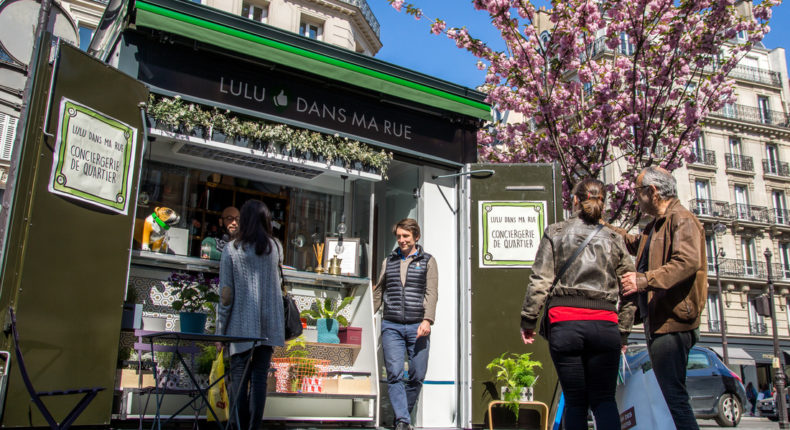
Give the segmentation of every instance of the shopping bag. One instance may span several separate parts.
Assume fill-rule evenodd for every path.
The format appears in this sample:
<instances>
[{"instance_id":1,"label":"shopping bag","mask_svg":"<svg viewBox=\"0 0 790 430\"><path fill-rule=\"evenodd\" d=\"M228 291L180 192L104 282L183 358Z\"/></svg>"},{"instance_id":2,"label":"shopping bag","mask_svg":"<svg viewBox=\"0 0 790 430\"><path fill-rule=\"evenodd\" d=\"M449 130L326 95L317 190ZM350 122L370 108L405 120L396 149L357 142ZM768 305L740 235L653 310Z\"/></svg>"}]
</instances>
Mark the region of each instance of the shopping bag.
<instances>
[{"instance_id":1,"label":"shopping bag","mask_svg":"<svg viewBox=\"0 0 790 430\"><path fill-rule=\"evenodd\" d=\"M623 356L616 394L616 400L620 414L622 430L675 430L674 422L649 362L642 366L632 369L628 368L627 362Z\"/></svg>"},{"instance_id":2,"label":"shopping bag","mask_svg":"<svg viewBox=\"0 0 790 430\"><path fill-rule=\"evenodd\" d=\"M208 394L210 404L220 421L227 421L229 414L229 404L226 384L224 360L223 357L223 350L220 350L212 365L209 377L210 388ZM214 421L213 415L207 411L207 421ZM217 384L213 384L218 380Z\"/></svg>"}]
</instances>

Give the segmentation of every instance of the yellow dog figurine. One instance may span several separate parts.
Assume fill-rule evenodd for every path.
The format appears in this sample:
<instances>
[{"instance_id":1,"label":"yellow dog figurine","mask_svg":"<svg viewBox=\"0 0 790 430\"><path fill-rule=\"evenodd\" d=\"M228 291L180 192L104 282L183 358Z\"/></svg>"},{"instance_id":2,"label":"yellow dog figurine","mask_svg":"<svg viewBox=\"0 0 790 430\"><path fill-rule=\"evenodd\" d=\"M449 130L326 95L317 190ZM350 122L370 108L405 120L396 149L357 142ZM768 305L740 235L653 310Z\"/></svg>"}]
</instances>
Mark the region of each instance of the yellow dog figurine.
<instances>
[{"instance_id":1,"label":"yellow dog figurine","mask_svg":"<svg viewBox=\"0 0 790 430\"><path fill-rule=\"evenodd\" d=\"M168 253L169 249L167 232L172 226L177 224L180 220L180 216L172 209L167 207L156 207L151 215L146 218L143 226L141 240L141 249L145 251L150 251L164 253Z\"/></svg>"}]
</instances>

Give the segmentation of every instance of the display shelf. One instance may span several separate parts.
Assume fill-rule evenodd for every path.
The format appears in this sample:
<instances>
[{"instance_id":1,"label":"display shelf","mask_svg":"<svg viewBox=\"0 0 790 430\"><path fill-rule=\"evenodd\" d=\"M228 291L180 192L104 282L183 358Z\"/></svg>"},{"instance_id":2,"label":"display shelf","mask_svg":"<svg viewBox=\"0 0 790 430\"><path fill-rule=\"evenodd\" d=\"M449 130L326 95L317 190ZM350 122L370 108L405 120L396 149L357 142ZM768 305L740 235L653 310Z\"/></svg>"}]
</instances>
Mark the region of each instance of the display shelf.
<instances>
[{"instance_id":1,"label":"display shelf","mask_svg":"<svg viewBox=\"0 0 790 430\"><path fill-rule=\"evenodd\" d=\"M376 394L335 394L313 393L290 393L268 392L266 397L299 398L309 398L332 399L371 399L376 398Z\"/></svg>"},{"instance_id":2,"label":"display shelf","mask_svg":"<svg viewBox=\"0 0 790 430\"><path fill-rule=\"evenodd\" d=\"M328 359L331 365L349 365L355 362L361 349L361 345L353 344L340 344L309 342L305 342L305 349L310 352L311 357L316 356L311 352L314 350L325 350L326 353L317 355L323 358ZM287 357L283 347L276 347L272 358L282 358Z\"/></svg>"}]
</instances>

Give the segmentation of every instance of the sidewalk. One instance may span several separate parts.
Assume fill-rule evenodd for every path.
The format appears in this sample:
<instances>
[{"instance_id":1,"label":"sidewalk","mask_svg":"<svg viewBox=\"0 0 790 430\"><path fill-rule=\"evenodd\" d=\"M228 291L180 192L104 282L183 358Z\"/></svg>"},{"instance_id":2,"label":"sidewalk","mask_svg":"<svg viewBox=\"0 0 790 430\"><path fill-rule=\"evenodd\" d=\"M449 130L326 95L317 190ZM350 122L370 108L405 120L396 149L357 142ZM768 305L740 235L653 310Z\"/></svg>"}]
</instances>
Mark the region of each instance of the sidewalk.
<instances>
[{"instance_id":1,"label":"sidewalk","mask_svg":"<svg viewBox=\"0 0 790 430\"><path fill-rule=\"evenodd\" d=\"M770 421L768 418L762 417L757 417L743 416L739 424L735 429L761 429L759 430L768 429L778 429L778 423ZM698 420L701 429L723 429L713 420Z\"/></svg>"}]
</instances>

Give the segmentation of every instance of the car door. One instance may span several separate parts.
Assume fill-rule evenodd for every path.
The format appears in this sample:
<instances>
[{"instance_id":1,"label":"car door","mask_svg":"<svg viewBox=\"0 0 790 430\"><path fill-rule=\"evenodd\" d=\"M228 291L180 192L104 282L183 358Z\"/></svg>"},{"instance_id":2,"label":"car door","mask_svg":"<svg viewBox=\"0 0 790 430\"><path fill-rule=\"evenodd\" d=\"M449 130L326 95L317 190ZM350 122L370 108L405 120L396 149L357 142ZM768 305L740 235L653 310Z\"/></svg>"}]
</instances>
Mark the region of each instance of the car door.
<instances>
[{"instance_id":1,"label":"car door","mask_svg":"<svg viewBox=\"0 0 790 430\"><path fill-rule=\"evenodd\" d=\"M724 388L722 378L714 365L711 357L708 355L713 353L700 348L695 347L690 351L687 367L687 377L686 382L692 406L695 414L704 413L711 413L714 409L719 396L723 391Z\"/></svg>"}]
</instances>

